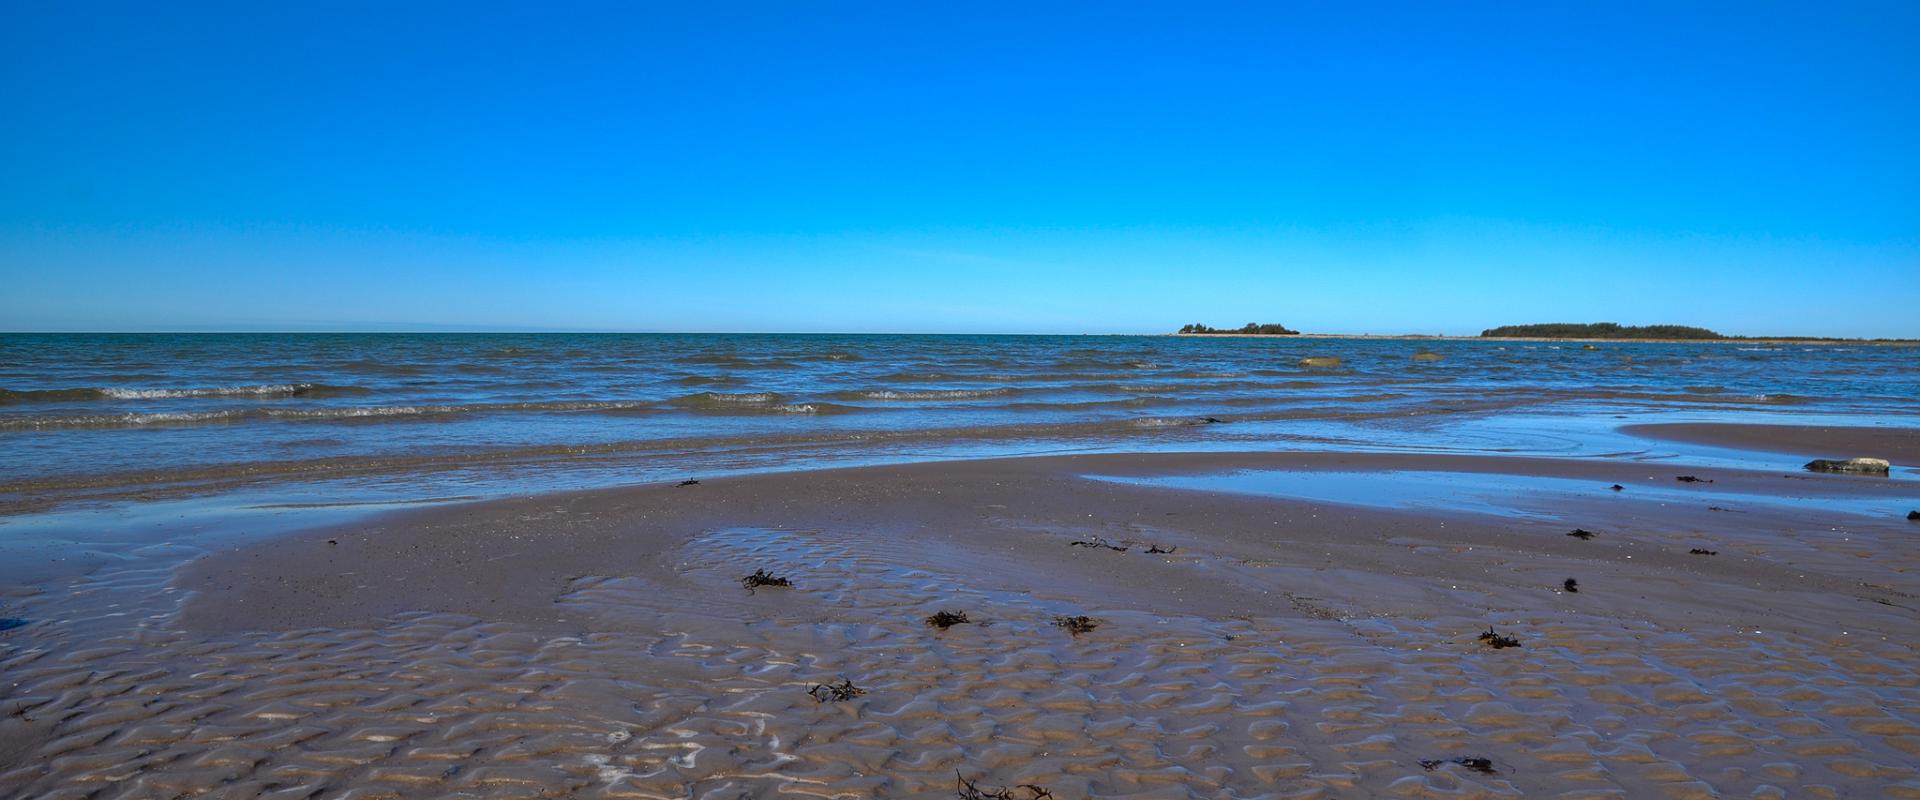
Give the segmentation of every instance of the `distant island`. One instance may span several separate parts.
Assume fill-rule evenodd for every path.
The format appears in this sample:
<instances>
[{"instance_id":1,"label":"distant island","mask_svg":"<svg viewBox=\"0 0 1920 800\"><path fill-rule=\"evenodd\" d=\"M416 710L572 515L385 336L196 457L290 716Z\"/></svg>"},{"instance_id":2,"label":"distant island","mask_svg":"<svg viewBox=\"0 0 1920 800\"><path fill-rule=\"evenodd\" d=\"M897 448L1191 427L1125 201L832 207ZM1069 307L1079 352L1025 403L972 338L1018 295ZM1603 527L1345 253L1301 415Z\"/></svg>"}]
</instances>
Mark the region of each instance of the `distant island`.
<instances>
[{"instance_id":1,"label":"distant island","mask_svg":"<svg viewBox=\"0 0 1920 800\"><path fill-rule=\"evenodd\" d=\"M1174 335L1248 336L1259 337L1287 336L1305 339L1366 339L1420 341L1524 340L1547 341L1656 341L1679 342L1769 343L1819 342L1910 346L1920 344L1920 340L1887 338L1869 339L1832 337L1727 335L1701 327L1678 325L1627 326L1609 322L1593 323L1546 323L1502 326L1484 330L1477 336L1408 333L1398 334L1302 333L1276 323L1250 323L1239 328L1216 328L1200 323L1184 325Z\"/></svg>"},{"instance_id":2,"label":"distant island","mask_svg":"<svg viewBox=\"0 0 1920 800\"><path fill-rule=\"evenodd\" d=\"M1249 323L1238 329L1218 329L1202 324L1197 323L1182 326L1177 333L1182 334L1243 335L1296 335L1300 332L1276 323Z\"/></svg>"},{"instance_id":3,"label":"distant island","mask_svg":"<svg viewBox=\"0 0 1920 800\"><path fill-rule=\"evenodd\" d=\"M1550 323L1502 326L1484 330L1479 336L1495 338L1601 339L1629 339L1700 340L1729 338L1717 332L1705 328L1677 325L1624 326L1609 322L1593 323Z\"/></svg>"}]
</instances>

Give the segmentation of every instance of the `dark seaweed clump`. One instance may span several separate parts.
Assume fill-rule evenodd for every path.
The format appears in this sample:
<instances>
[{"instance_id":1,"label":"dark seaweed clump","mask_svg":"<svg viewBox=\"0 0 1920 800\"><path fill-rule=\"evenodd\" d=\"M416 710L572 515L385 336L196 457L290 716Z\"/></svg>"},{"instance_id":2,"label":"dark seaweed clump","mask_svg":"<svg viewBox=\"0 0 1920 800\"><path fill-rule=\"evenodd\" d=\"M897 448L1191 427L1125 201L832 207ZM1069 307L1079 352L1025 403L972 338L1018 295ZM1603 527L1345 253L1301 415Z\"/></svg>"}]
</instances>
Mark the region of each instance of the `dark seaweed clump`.
<instances>
[{"instance_id":1,"label":"dark seaweed clump","mask_svg":"<svg viewBox=\"0 0 1920 800\"><path fill-rule=\"evenodd\" d=\"M771 575L763 569L757 569L754 573L742 579L742 585L751 593L761 587L774 587L789 588L793 585L790 580L784 577Z\"/></svg>"},{"instance_id":2,"label":"dark seaweed clump","mask_svg":"<svg viewBox=\"0 0 1920 800\"><path fill-rule=\"evenodd\" d=\"M1100 625L1099 621L1083 615L1078 616L1063 616L1054 618L1054 624L1067 630L1075 636L1092 631Z\"/></svg>"},{"instance_id":3,"label":"dark seaweed clump","mask_svg":"<svg viewBox=\"0 0 1920 800\"><path fill-rule=\"evenodd\" d=\"M1156 544L1150 544L1146 552L1149 554L1171 554L1177 551L1177 546L1163 546Z\"/></svg>"},{"instance_id":4,"label":"dark seaweed clump","mask_svg":"<svg viewBox=\"0 0 1920 800\"><path fill-rule=\"evenodd\" d=\"M1576 529L1566 534L1568 536L1577 538L1583 540L1589 540L1596 535L1592 532L1581 529Z\"/></svg>"},{"instance_id":5,"label":"dark seaweed clump","mask_svg":"<svg viewBox=\"0 0 1920 800\"><path fill-rule=\"evenodd\" d=\"M1438 760L1419 760L1420 765L1426 770L1431 771L1446 763L1454 763L1465 767L1473 771L1485 774L1497 774L1490 759L1482 757L1463 756L1450 759Z\"/></svg>"},{"instance_id":6,"label":"dark seaweed clump","mask_svg":"<svg viewBox=\"0 0 1920 800\"><path fill-rule=\"evenodd\" d=\"M866 690L851 683L850 679L843 679L838 684L832 683L815 685L807 692L818 702L838 702L848 700L866 694Z\"/></svg>"},{"instance_id":7,"label":"dark seaweed clump","mask_svg":"<svg viewBox=\"0 0 1920 800\"><path fill-rule=\"evenodd\" d=\"M1700 548L1694 548L1689 551L1690 554L1697 555L1705 555L1709 556L1716 555L1718 551Z\"/></svg>"},{"instance_id":8,"label":"dark seaweed clump","mask_svg":"<svg viewBox=\"0 0 1920 800\"><path fill-rule=\"evenodd\" d=\"M700 481L696 479L681 480L677 485L679 487L684 487L688 486L699 485Z\"/></svg>"},{"instance_id":9,"label":"dark seaweed clump","mask_svg":"<svg viewBox=\"0 0 1920 800\"><path fill-rule=\"evenodd\" d=\"M1566 578L1563 584L1564 591L1571 593L1575 593L1579 592L1577 579L1571 578Z\"/></svg>"},{"instance_id":10,"label":"dark seaweed clump","mask_svg":"<svg viewBox=\"0 0 1920 800\"><path fill-rule=\"evenodd\" d=\"M1479 640L1486 643L1494 649L1501 649L1522 646L1517 638L1496 633L1492 627L1478 636Z\"/></svg>"},{"instance_id":11,"label":"dark seaweed clump","mask_svg":"<svg viewBox=\"0 0 1920 800\"><path fill-rule=\"evenodd\" d=\"M1906 518L1910 521L1920 521L1920 510L1914 510L1909 512Z\"/></svg>"},{"instance_id":12,"label":"dark seaweed clump","mask_svg":"<svg viewBox=\"0 0 1920 800\"><path fill-rule=\"evenodd\" d=\"M1612 491L1623 491L1625 487L1619 484L1614 484L1609 487Z\"/></svg>"},{"instance_id":13,"label":"dark seaweed clump","mask_svg":"<svg viewBox=\"0 0 1920 800\"><path fill-rule=\"evenodd\" d=\"M959 624L967 624L971 622L964 611L959 612L943 610L926 618L925 623L929 626L944 630Z\"/></svg>"},{"instance_id":14,"label":"dark seaweed clump","mask_svg":"<svg viewBox=\"0 0 1920 800\"><path fill-rule=\"evenodd\" d=\"M1710 479L1701 479L1695 476L1690 475L1676 476L1677 481L1685 483L1713 483L1714 481Z\"/></svg>"},{"instance_id":15,"label":"dark seaweed clump","mask_svg":"<svg viewBox=\"0 0 1920 800\"><path fill-rule=\"evenodd\" d=\"M1117 545L1110 543L1099 537L1092 537L1087 541L1074 541L1069 544L1074 547L1102 548L1120 552L1126 552L1129 548L1123 545Z\"/></svg>"},{"instance_id":16,"label":"dark seaweed clump","mask_svg":"<svg viewBox=\"0 0 1920 800\"><path fill-rule=\"evenodd\" d=\"M1051 800L1055 796L1044 787L1031 784L1022 784L1010 787L980 787L972 780L966 779L956 771L957 785L957 797L961 800Z\"/></svg>"},{"instance_id":17,"label":"dark seaweed clump","mask_svg":"<svg viewBox=\"0 0 1920 800\"><path fill-rule=\"evenodd\" d=\"M0 618L0 631L5 631L23 627L30 624L30 620L19 618Z\"/></svg>"}]
</instances>

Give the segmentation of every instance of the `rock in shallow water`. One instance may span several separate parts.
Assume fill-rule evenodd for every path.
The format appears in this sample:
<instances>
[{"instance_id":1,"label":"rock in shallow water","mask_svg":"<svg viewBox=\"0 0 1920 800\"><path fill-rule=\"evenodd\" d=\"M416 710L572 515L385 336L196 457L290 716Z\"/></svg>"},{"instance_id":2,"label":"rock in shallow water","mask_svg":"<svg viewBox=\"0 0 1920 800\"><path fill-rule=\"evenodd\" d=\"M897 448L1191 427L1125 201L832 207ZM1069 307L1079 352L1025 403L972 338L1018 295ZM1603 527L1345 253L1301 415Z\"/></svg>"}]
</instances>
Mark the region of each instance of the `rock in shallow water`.
<instances>
[{"instance_id":1,"label":"rock in shallow water","mask_svg":"<svg viewBox=\"0 0 1920 800\"><path fill-rule=\"evenodd\" d=\"M1822 472L1876 474L1888 474L1891 465L1887 460L1871 458L1852 458L1843 460L1816 459L1806 464L1805 469L1809 471Z\"/></svg>"}]
</instances>

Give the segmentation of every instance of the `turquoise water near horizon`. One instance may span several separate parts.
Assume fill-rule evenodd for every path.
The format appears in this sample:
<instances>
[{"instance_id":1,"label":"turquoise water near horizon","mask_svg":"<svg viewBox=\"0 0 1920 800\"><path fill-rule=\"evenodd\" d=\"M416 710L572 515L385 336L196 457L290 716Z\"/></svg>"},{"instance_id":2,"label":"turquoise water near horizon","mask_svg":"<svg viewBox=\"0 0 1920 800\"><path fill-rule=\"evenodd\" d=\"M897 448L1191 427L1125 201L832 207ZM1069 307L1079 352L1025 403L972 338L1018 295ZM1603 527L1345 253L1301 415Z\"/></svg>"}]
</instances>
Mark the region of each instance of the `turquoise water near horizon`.
<instances>
[{"instance_id":1,"label":"turquoise water near horizon","mask_svg":"<svg viewBox=\"0 0 1920 800\"><path fill-rule=\"evenodd\" d=\"M0 502L26 508L181 491L204 494L266 487L303 501L337 498L397 499L611 485L700 474L958 457L1168 449L1382 449L1630 457L1641 451L1607 435L1610 419L1909 424L1920 411L1920 348L1845 344L1610 342L1589 349L1580 343L1137 336L408 333L404 334L0 334ZM1305 366L1307 357L1339 359L1337 367Z\"/></svg>"}]
</instances>

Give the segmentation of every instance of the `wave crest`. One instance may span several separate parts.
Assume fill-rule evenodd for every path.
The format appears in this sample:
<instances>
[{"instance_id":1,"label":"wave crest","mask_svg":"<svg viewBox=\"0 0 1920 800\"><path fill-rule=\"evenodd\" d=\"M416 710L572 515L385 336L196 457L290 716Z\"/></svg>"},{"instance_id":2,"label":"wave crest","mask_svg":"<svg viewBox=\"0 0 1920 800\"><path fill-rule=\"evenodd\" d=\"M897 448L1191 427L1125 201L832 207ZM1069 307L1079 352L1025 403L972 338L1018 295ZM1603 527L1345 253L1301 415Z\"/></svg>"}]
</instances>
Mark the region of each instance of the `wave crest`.
<instances>
[{"instance_id":1,"label":"wave crest","mask_svg":"<svg viewBox=\"0 0 1920 800\"><path fill-rule=\"evenodd\" d=\"M369 390L359 387L314 383L275 383L277 384L239 385L217 387L155 388L112 387L35 390L14 390L0 389L0 403L49 402L96 400L141 400L230 397L329 397L366 394Z\"/></svg>"}]
</instances>

